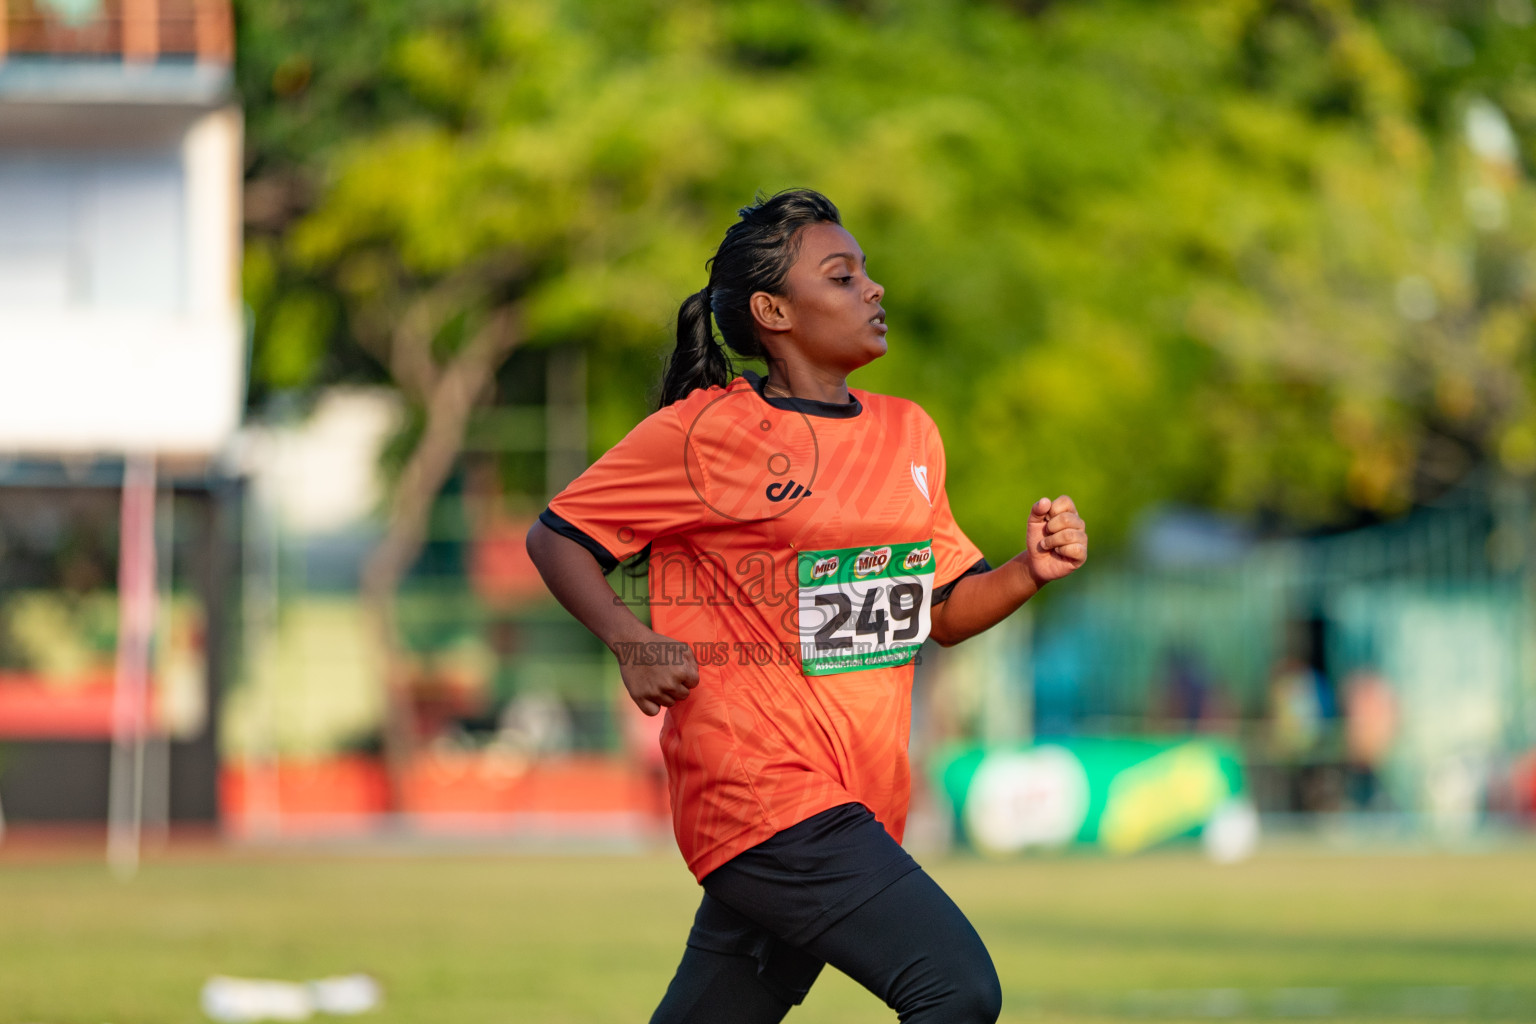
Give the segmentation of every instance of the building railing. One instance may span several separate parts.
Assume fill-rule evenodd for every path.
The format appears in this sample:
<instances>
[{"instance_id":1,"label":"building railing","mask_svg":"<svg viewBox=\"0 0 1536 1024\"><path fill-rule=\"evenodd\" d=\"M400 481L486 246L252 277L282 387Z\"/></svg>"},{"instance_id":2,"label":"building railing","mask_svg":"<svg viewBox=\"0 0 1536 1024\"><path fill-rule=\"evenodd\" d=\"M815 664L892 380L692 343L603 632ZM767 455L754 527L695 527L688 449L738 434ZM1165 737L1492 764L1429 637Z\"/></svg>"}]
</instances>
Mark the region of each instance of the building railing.
<instances>
[{"instance_id":1,"label":"building railing","mask_svg":"<svg viewBox=\"0 0 1536 1024\"><path fill-rule=\"evenodd\" d=\"M233 21L229 0L99 0L55 5L39 0L0 0L0 63L17 56L116 57L128 62L148 63L164 58L192 58L202 63L229 64L233 59Z\"/></svg>"}]
</instances>

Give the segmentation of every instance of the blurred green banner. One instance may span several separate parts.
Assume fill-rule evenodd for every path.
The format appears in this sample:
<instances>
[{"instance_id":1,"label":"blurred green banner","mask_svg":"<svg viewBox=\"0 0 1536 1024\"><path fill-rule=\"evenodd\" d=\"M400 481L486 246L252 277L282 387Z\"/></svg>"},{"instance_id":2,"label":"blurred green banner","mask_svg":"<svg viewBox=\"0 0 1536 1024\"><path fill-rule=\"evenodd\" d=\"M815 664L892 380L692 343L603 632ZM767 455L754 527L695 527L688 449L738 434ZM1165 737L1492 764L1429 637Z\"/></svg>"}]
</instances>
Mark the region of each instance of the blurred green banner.
<instances>
[{"instance_id":1,"label":"blurred green banner","mask_svg":"<svg viewBox=\"0 0 1536 1024\"><path fill-rule=\"evenodd\" d=\"M1133 853L1176 838L1200 836L1215 860L1239 859L1251 850L1258 825L1235 751L1225 743L1206 739L1164 740L1104 738L1076 738L1031 745L997 747L955 746L934 761L934 778L954 809L957 834L979 853L1003 857L1028 850L1080 844L1119 854Z\"/></svg>"}]
</instances>

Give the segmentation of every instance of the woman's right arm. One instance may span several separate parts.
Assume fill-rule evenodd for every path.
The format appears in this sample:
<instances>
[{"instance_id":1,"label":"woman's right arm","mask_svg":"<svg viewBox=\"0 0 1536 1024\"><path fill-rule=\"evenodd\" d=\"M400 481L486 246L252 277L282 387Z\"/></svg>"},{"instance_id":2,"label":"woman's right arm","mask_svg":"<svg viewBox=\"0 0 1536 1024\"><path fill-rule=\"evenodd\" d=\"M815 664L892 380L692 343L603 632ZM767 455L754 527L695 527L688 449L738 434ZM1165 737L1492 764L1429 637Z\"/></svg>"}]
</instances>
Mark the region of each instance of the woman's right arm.
<instances>
[{"instance_id":1,"label":"woman's right arm","mask_svg":"<svg viewBox=\"0 0 1536 1024\"><path fill-rule=\"evenodd\" d=\"M551 593L578 620L607 645L617 658L625 688L642 712L652 716L686 698L699 681L698 666L689 645L664 637L645 626L622 600L615 595L593 555L580 544L536 521L526 537L527 552Z\"/></svg>"}]
</instances>

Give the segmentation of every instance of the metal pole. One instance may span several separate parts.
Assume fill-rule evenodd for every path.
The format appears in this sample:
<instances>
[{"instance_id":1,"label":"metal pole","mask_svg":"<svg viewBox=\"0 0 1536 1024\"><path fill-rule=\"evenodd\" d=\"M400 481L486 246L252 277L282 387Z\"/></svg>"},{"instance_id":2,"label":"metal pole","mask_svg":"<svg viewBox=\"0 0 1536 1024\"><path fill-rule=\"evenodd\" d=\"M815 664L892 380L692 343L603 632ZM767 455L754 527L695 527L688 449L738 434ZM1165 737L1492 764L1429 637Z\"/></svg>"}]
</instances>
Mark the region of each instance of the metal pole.
<instances>
[{"instance_id":1,"label":"metal pole","mask_svg":"<svg viewBox=\"0 0 1536 1024\"><path fill-rule=\"evenodd\" d=\"M151 846L163 846L169 837L170 815L170 734L166 716L171 695L171 681L167 676L174 624L172 599L174 586L175 496L174 486L168 485L162 494L157 489L155 501L156 601L157 613L154 617L153 661L158 661L159 677L147 688L150 694L158 693L159 700L150 699L151 712L156 712L149 723L145 744L142 796L142 816L145 838Z\"/></svg>"},{"instance_id":2,"label":"metal pole","mask_svg":"<svg viewBox=\"0 0 1536 1024\"><path fill-rule=\"evenodd\" d=\"M116 674L113 698L113 743L110 773L107 858L112 871L120 877L132 877L138 868L143 807L143 771L148 718L149 672L156 599L155 530L156 463L153 455L137 454L126 457L121 509L118 600L119 610Z\"/></svg>"},{"instance_id":3,"label":"metal pole","mask_svg":"<svg viewBox=\"0 0 1536 1024\"><path fill-rule=\"evenodd\" d=\"M552 497L578 476L586 468L587 424L586 394L587 390L587 371L585 350L572 346L552 350L547 366L546 421L546 492Z\"/></svg>"},{"instance_id":4,"label":"metal pole","mask_svg":"<svg viewBox=\"0 0 1536 1024\"><path fill-rule=\"evenodd\" d=\"M261 667L274 656L274 639L278 624L281 545L280 527L275 506L263 486L263 474L257 473L249 490L243 515L242 606L245 617L243 669L254 691L255 731L242 758L245 784L245 820L241 825L255 838L271 841L279 836L282 825L281 790L275 733L277 713L271 673ZM277 457L280 464L284 454L280 448Z\"/></svg>"}]
</instances>

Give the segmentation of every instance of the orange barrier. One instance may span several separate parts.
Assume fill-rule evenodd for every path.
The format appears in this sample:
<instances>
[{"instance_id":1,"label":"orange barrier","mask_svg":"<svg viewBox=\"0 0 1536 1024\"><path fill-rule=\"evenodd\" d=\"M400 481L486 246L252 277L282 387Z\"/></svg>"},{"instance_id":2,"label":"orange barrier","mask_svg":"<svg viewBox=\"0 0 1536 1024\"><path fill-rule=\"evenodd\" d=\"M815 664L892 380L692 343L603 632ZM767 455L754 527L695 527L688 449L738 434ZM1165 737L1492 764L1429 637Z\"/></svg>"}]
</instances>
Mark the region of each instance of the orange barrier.
<instances>
[{"instance_id":1,"label":"orange barrier","mask_svg":"<svg viewBox=\"0 0 1536 1024\"><path fill-rule=\"evenodd\" d=\"M222 813L226 820L247 818L264 810L270 798L276 810L283 815L308 816L356 816L382 813L388 808L388 787L382 765L374 760L362 757L337 757L311 761L281 761L275 765L269 781L265 772L227 765L220 769L219 790ZM275 783L275 792L270 794L263 789Z\"/></svg>"},{"instance_id":2,"label":"orange barrier","mask_svg":"<svg viewBox=\"0 0 1536 1024\"><path fill-rule=\"evenodd\" d=\"M52 680L45 681L29 675L0 672L0 739L102 739L112 736L114 682L110 671L69 681ZM156 721L157 717L152 706L150 721Z\"/></svg>"},{"instance_id":3,"label":"orange barrier","mask_svg":"<svg viewBox=\"0 0 1536 1024\"><path fill-rule=\"evenodd\" d=\"M566 825L584 832L655 830L664 822L667 804L658 779L615 757L585 755L531 760L508 753L467 751L423 754L410 766L403 793L406 817L418 830L437 833L560 830ZM374 828L388 808L388 786L382 762L363 756L344 756L311 761L283 760L267 771L232 764L222 768L219 785L225 826L237 834L266 830L281 835L366 832Z\"/></svg>"}]
</instances>

